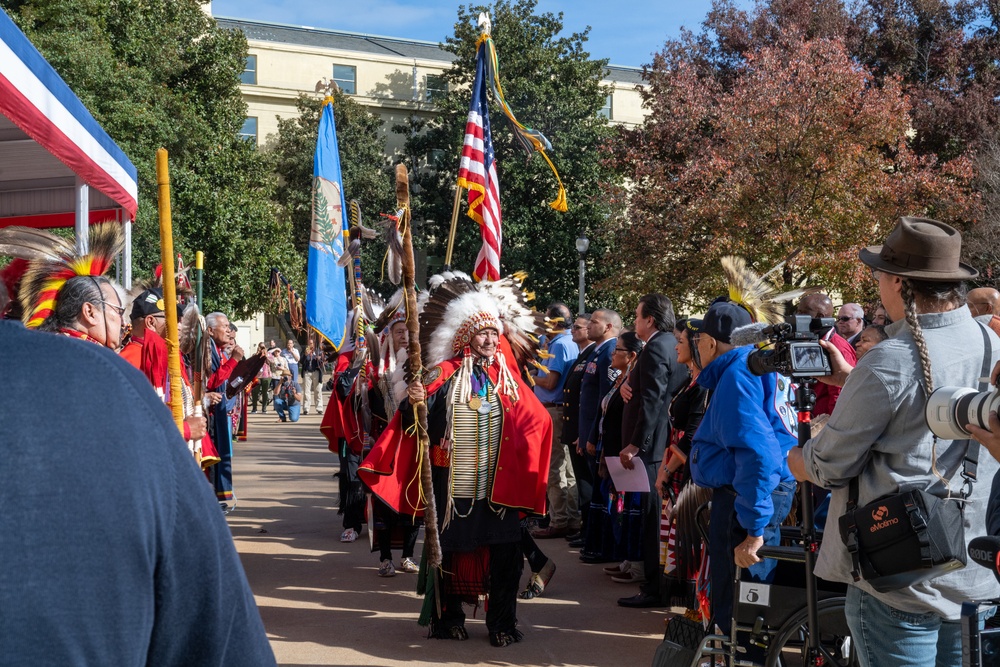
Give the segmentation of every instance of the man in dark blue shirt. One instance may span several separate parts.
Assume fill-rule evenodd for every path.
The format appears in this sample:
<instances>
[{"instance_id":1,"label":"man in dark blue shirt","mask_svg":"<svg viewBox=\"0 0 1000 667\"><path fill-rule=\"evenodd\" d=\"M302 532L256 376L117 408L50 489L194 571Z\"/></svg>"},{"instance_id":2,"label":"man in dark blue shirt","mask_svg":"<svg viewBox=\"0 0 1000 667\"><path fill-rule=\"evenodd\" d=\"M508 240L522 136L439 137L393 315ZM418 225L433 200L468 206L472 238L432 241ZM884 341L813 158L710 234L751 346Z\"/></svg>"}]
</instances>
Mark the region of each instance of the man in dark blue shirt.
<instances>
[{"instance_id":1,"label":"man in dark blue shirt","mask_svg":"<svg viewBox=\"0 0 1000 667\"><path fill-rule=\"evenodd\" d=\"M597 474L595 427L601 408L601 403L612 387L611 370L611 360L622 325L621 317L616 311L608 309L598 309L592 314L588 328L588 338L596 347L586 364L580 387L579 410L579 438L575 448L582 453L587 465L587 484L580 483L581 475L577 474L584 533L588 526L589 519L588 512L592 497L592 486Z\"/></svg>"},{"instance_id":2,"label":"man in dark blue shirt","mask_svg":"<svg viewBox=\"0 0 1000 667\"><path fill-rule=\"evenodd\" d=\"M86 341L26 330L17 322L0 320L0 345L8 354L6 390L11 397L45 396L45 400L10 400L0 403L0 614L0 665L243 666L276 664L229 531L210 489L166 409L144 376L110 351ZM59 378L60 390L52 391L52 378Z\"/></svg>"}]
</instances>

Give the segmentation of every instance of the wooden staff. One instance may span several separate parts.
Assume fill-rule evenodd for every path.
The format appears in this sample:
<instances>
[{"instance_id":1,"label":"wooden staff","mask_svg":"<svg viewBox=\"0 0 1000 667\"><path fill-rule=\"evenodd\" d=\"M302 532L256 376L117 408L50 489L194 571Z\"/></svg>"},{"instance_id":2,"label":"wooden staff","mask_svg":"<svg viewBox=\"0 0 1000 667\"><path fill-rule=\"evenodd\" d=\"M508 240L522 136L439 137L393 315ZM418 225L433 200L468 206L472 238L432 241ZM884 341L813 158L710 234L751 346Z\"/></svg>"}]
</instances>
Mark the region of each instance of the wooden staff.
<instances>
[{"instance_id":1,"label":"wooden staff","mask_svg":"<svg viewBox=\"0 0 1000 667\"><path fill-rule=\"evenodd\" d=\"M166 149L159 148L156 155L156 168L158 191L158 203L160 230L164 310L166 322L166 340L168 352L168 370L170 385L170 407L176 424L183 435L184 428L184 418L182 400L182 384L179 353L176 290L169 179L168 156Z\"/></svg>"},{"instance_id":2,"label":"wooden staff","mask_svg":"<svg viewBox=\"0 0 1000 667\"><path fill-rule=\"evenodd\" d=\"M396 168L396 186L397 208L403 210L398 224L402 232L402 262L403 284L406 307L406 325L409 333L408 360L411 375L411 385L423 382L423 373L415 288L415 265L412 241L408 175L405 165L399 164ZM414 406L417 418L417 439L420 455L420 482L425 505L424 514L425 540L428 550L429 568L439 568L442 562L442 553L439 538L435 499L432 481L429 440L427 428L427 406L425 401L421 401Z\"/></svg>"}]
</instances>

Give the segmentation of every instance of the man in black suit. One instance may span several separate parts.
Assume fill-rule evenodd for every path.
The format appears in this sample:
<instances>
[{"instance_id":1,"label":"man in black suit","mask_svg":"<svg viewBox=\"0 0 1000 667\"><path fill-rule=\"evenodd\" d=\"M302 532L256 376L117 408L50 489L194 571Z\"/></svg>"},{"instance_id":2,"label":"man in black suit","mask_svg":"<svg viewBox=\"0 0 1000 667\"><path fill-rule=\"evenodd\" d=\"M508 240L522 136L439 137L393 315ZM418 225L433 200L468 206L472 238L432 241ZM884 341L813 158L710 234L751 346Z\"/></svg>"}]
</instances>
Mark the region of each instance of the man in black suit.
<instances>
[{"instance_id":1,"label":"man in black suit","mask_svg":"<svg viewBox=\"0 0 1000 667\"><path fill-rule=\"evenodd\" d=\"M678 362L675 348L678 342L673 334L675 318L671 301L665 295L653 293L642 296L636 309L635 332L646 343L627 382L629 391L622 391L626 401L622 419L622 448L620 459L625 468L632 469L637 462L645 467L651 491L643 495L642 514L642 546L645 580L638 595L618 599L618 605L626 607L645 607L664 606L660 593L659 533L661 500L655 488L657 467L662 460L670 430L668 410L671 397L688 379L687 369Z\"/></svg>"}]
</instances>

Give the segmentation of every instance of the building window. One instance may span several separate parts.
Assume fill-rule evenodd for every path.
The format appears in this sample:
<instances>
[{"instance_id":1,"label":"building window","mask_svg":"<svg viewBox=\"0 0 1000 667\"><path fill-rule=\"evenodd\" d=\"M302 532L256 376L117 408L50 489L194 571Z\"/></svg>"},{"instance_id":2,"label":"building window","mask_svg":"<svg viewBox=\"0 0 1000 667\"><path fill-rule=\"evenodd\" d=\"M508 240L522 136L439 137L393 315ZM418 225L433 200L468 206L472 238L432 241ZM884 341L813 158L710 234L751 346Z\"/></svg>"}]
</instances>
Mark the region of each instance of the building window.
<instances>
[{"instance_id":1,"label":"building window","mask_svg":"<svg viewBox=\"0 0 1000 667\"><path fill-rule=\"evenodd\" d=\"M343 93L354 95L356 92L356 67L352 66L338 65L333 65L333 80Z\"/></svg>"},{"instance_id":2,"label":"building window","mask_svg":"<svg viewBox=\"0 0 1000 667\"><path fill-rule=\"evenodd\" d=\"M600 109L598 113L606 118L611 119L613 112L613 103L612 96L613 95L609 94L606 99L604 106Z\"/></svg>"},{"instance_id":3,"label":"building window","mask_svg":"<svg viewBox=\"0 0 1000 667\"><path fill-rule=\"evenodd\" d=\"M240 131L240 138L248 141L252 141L255 145L257 144L258 128L258 121L257 117L247 117Z\"/></svg>"},{"instance_id":4,"label":"building window","mask_svg":"<svg viewBox=\"0 0 1000 667\"><path fill-rule=\"evenodd\" d=\"M444 99L448 91L447 82L444 76L438 75L431 75L426 75L425 96L425 101L433 103L437 103Z\"/></svg>"},{"instance_id":5,"label":"building window","mask_svg":"<svg viewBox=\"0 0 1000 667\"><path fill-rule=\"evenodd\" d=\"M245 68L240 77L240 82L244 84L257 85L257 55L247 55L246 60Z\"/></svg>"}]
</instances>

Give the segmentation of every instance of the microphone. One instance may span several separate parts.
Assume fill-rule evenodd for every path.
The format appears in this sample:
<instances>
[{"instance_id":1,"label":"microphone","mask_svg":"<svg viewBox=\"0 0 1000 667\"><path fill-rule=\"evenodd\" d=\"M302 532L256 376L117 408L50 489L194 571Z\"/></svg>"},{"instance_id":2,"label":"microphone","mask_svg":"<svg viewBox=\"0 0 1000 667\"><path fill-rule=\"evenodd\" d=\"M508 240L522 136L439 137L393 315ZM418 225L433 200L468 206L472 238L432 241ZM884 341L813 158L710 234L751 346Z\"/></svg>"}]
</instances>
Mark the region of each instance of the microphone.
<instances>
[{"instance_id":1,"label":"microphone","mask_svg":"<svg viewBox=\"0 0 1000 667\"><path fill-rule=\"evenodd\" d=\"M782 325L769 325L766 323L754 323L734 329L730 337L731 343L734 347L741 347L747 345L756 345L770 340L770 336L774 333L776 326L784 326Z\"/></svg>"},{"instance_id":2,"label":"microphone","mask_svg":"<svg viewBox=\"0 0 1000 667\"><path fill-rule=\"evenodd\" d=\"M988 569L992 572L1000 583L1000 537L992 536L982 536L972 539L968 548L968 555L975 563Z\"/></svg>"}]
</instances>

